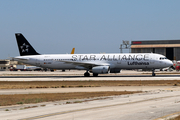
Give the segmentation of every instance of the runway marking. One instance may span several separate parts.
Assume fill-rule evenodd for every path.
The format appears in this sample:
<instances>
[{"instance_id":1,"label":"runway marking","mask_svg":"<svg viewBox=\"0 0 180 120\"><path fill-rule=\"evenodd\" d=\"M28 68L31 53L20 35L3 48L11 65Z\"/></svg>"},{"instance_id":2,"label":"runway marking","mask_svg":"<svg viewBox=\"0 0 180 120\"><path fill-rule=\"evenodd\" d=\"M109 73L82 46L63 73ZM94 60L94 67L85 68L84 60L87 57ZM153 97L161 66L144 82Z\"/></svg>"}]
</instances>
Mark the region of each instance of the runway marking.
<instances>
[{"instance_id":1,"label":"runway marking","mask_svg":"<svg viewBox=\"0 0 180 120\"><path fill-rule=\"evenodd\" d=\"M101 106L97 107L87 108L82 109L72 110L61 112L53 113L42 115L37 116L28 118L20 119L21 120L27 120L38 119L52 116L64 114L75 112L83 111L87 110L98 109L102 108L111 107L123 105L132 104L143 102L155 100L161 99L165 98L176 97L180 96L180 95L176 95L174 96L168 96L156 98L154 98L143 100L131 102L124 103L111 105ZM156 120L160 120L160 118L158 119L154 119Z\"/></svg>"}]
</instances>

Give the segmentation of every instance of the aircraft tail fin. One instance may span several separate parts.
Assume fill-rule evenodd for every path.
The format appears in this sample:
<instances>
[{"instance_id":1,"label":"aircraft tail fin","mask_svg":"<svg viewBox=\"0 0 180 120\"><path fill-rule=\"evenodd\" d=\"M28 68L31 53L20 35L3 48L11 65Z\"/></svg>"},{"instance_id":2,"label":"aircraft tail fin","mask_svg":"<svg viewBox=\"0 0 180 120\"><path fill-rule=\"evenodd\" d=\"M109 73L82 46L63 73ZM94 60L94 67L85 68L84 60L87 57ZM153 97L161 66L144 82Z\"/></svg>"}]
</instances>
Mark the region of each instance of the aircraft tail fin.
<instances>
[{"instance_id":1,"label":"aircraft tail fin","mask_svg":"<svg viewBox=\"0 0 180 120\"><path fill-rule=\"evenodd\" d=\"M71 54L74 54L75 50L75 48L73 48L71 52Z\"/></svg>"},{"instance_id":2,"label":"aircraft tail fin","mask_svg":"<svg viewBox=\"0 0 180 120\"><path fill-rule=\"evenodd\" d=\"M31 55L41 55L35 51L35 50L31 45L21 33L17 33L15 34L18 46L20 55L22 56Z\"/></svg>"}]
</instances>

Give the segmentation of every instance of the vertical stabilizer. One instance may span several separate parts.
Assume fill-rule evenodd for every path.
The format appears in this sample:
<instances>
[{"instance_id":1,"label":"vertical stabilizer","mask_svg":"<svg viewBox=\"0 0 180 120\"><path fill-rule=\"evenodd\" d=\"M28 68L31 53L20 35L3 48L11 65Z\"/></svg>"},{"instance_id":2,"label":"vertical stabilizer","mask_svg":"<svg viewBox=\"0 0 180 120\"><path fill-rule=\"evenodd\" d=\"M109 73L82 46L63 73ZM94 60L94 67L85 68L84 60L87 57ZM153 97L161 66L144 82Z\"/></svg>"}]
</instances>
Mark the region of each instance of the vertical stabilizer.
<instances>
[{"instance_id":1,"label":"vertical stabilizer","mask_svg":"<svg viewBox=\"0 0 180 120\"><path fill-rule=\"evenodd\" d=\"M31 45L21 33L17 33L15 34L18 46L20 55L22 56L31 55L39 55L39 53L37 53L33 47Z\"/></svg>"},{"instance_id":2,"label":"vertical stabilizer","mask_svg":"<svg viewBox=\"0 0 180 120\"><path fill-rule=\"evenodd\" d=\"M71 52L71 54L74 54L75 50L75 48L73 48Z\"/></svg>"}]
</instances>

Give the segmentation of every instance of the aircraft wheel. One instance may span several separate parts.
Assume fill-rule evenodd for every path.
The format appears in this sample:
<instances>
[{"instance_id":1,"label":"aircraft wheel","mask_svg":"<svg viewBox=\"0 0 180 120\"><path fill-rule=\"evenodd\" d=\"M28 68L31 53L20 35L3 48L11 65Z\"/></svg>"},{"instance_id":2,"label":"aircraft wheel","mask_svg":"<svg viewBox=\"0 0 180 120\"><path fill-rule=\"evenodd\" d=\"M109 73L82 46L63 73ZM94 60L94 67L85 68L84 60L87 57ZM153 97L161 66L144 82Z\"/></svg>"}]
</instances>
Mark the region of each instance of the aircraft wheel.
<instances>
[{"instance_id":1,"label":"aircraft wheel","mask_svg":"<svg viewBox=\"0 0 180 120\"><path fill-rule=\"evenodd\" d=\"M98 74L94 73L93 72L93 76L96 77L98 76Z\"/></svg>"},{"instance_id":2,"label":"aircraft wheel","mask_svg":"<svg viewBox=\"0 0 180 120\"><path fill-rule=\"evenodd\" d=\"M89 77L91 75L87 72L85 72L84 75L84 77Z\"/></svg>"},{"instance_id":3,"label":"aircraft wheel","mask_svg":"<svg viewBox=\"0 0 180 120\"><path fill-rule=\"evenodd\" d=\"M152 69L152 76L156 76L155 72L154 74L154 69Z\"/></svg>"}]
</instances>

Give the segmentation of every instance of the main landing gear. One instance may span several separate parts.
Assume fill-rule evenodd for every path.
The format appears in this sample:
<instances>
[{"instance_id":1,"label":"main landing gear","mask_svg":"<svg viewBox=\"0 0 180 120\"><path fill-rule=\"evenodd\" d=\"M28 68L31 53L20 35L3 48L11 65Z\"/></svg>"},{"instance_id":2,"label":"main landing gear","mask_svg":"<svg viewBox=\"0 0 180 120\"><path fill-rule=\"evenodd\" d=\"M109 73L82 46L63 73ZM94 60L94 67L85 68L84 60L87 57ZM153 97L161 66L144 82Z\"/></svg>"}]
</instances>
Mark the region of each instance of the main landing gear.
<instances>
[{"instance_id":1,"label":"main landing gear","mask_svg":"<svg viewBox=\"0 0 180 120\"><path fill-rule=\"evenodd\" d=\"M89 77L90 75L88 71L87 70L84 74L84 77Z\"/></svg>"},{"instance_id":2,"label":"main landing gear","mask_svg":"<svg viewBox=\"0 0 180 120\"><path fill-rule=\"evenodd\" d=\"M96 77L99 75L97 73L93 73L93 76Z\"/></svg>"},{"instance_id":3,"label":"main landing gear","mask_svg":"<svg viewBox=\"0 0 180 120\"><path fill-rule=\"evenodd\" d=\"M84 74L84 77L90 77L90 74L87 70ZM93 77L97 77L99 75L97 73L93 73Z\"/></svg>"},{"instance_id":4,"label":"main landing gear","mask_svg":"<svg viewBox=\"0 0 180 120\"><path fill-rule=\"evenodd\" d=\"M155 69L152 69L152 76L156 76L155 72L154 74Z\"/></svg>"}]
</instances>

